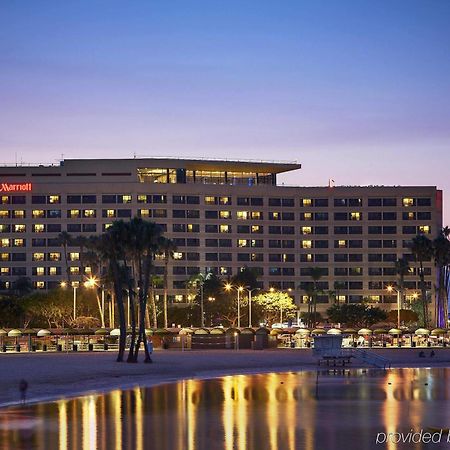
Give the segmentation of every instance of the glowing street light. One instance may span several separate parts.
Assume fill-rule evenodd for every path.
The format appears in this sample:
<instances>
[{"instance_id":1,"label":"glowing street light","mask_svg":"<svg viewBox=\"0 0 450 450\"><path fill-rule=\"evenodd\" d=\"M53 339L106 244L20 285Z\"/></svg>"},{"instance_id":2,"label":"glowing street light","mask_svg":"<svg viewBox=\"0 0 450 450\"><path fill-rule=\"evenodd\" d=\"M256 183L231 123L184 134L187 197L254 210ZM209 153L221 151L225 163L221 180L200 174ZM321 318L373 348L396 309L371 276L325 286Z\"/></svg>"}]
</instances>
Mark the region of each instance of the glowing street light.
<instances>
[{"instance_id":1,"label":"glowing street light","mask_svg":"<svg viewBox=\"0 0 450 450\"><path fill-rule=\"evenodd\" d=\"M226 291L230 291L232 289L236 289L237 291L237 327L240 328L240 295L244 288L243 286L234 286L229 283L226 283L225 285L225 289Z\"/></svg>"},{"instance_id":2,"label":"glowing street light","mask_svg":"<svg viewBox=\"0 0 450 450\"><path fill-rule=\"evenodd\" d=\"M79 287L75 284L72 284L73 292L73 317L75 321L76 319L77 301L77 287ZM66 288L68 285L69 284L65 281L62 281L60 284L61 288Z\"/></svg>"},{"instance_id":3,"label":"glowing street light","mask_svg":"<svg viewBox=\"0 0 450 450\"><path fill-rule=\"evenodd\" d=\"M400 290L396 289L391 285L388 285L386 288L388 292L396 292L397 296L397 328L400 329Z\"/></svg>"}]
</instances>

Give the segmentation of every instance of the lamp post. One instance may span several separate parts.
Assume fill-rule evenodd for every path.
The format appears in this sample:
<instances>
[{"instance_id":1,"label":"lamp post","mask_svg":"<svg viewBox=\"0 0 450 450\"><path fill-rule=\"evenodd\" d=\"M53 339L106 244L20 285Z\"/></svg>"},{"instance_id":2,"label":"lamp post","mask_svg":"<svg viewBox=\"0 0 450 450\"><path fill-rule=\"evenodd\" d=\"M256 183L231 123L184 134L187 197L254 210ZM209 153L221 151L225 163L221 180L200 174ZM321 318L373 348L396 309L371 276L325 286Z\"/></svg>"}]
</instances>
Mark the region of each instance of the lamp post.
<instances>
[{"instance_id":1,"label":"lamp post","mask_svg":"<svg viewBox=\"0 0 450 450\"><path fill-rule=\"evenodd\" d=\"M249 320L249 328L253 327L252 326L252 292L255 291L259 290L259 288L255 288L251 289L250 286L246 286L245 290L248 292L249 303L248 308L249 306L249 314L248 312Z\"/></svg>"},{"instance_id":2,"label":"lamp post","mask_svg":"<svg viewBox=\"0 0 450 450\"><path fill-rule=\"evenodd\" d=\"M388 292L390 292L395 291L397 295L397 328L400 329L400 290L394 288L394 287L390 285L386 288Z\"/></svg>"},{"instance_id":3,"label":"lamp post","mask_svg":"<svg viewBox=\"0 0 450 450\"><path fill-rule=\"evenodd\" d=\"M77 291L76 293L78 286L74 284L72 285L73 291L73 317L74 321L76 320L77 302ZM67 283L66 281L62 281L60 284L60 285L62 288L66 288L67 287Z\"/></svg>"},{"instance_id":4,"label":"lamp post","mask_svg":"<svg viewBox=\"0 0 450 450\"><path fill-rule=\"evenodd\" d=\"M237 327L240 328L240 295L244 288L243 286L234 286L229 283L228 282L225 286L225 290L229 291L232 289L236 289L237 291Z\"/></svg>"}]
</instances>

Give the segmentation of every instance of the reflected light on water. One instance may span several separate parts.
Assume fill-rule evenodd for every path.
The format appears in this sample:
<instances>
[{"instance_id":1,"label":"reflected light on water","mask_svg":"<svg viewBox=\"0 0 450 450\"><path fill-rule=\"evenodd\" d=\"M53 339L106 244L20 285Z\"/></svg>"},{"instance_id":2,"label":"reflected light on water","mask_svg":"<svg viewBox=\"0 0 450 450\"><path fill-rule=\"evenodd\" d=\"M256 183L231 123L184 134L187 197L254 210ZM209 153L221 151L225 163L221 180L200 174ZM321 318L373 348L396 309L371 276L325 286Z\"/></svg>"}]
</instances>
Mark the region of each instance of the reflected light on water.
<instances>
[{"instance_id":1,"label":"reflected light on water","mask_svg":"<svg viewBox=\"0 0 450 450\"><path fill-rule=\"evenodd\" d=\"M375 438L378 432L392 433L400 431L419 430L428 426L449 428L450 410L446 406L450 398L450 372L446 369L396 369L388 371L347 370L343 372L307 372L276 374L227 376L223 378L203 381L191 380L148 388L136 388L126 391L116 390L104 395L92 395L57 402L3 410L0 415L1 443L4 449L114 450L122 449L195 450L250 450L257 449L286 450L327 448L332 449L347 449L356 445L362 449L375 448ZM423 447L411 447L388 443L384 448L391 450ZM433 450L442 448L434 444Z\"/></svg>"}]
</instances>

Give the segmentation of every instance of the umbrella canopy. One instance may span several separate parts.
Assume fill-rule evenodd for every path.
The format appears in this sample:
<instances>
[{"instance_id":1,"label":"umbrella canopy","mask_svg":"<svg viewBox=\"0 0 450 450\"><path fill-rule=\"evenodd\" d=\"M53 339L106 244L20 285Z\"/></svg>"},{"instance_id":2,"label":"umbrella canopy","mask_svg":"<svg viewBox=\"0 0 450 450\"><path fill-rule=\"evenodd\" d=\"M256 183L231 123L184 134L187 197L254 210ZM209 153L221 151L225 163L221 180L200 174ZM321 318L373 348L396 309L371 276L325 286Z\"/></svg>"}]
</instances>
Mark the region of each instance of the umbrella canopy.
<instances>
[{"instance_id":1,"label":"umbrella canopy","mask_svg":"<svg viewBox=\"0 0 450 450\"><path fill-rule=\"evenodd\" d=\"M181 335L185 335L194 333L192 332L194 331L190 328L182 328L179 333Z\"/></svg>"},{"instance_id":2,"label":"umbrella canopy","mask_svg":"<svg viewBox=\"0 0 450 450\"><path fill-rule=\"evenodd\" d=\"M0 329L0 336L5 336L9 333L5 330L3 329Z\"/></svg>"},{"instance_id":3,"label":"umbrella canopy","mask_svg":"<svg viewBox=\"0 0 450 450\"><path fill-rule=\"evenodd\" d=\"M215 335L221 335L225 334L225 330L222 328L213 328L212 330L211 328L210 334Z\"/></svg>"},{"instance_id":4,"label":"umbrella canopy","mask_svg":"<svg viewBox=\"0 0 450 450\"><path fill-rule=\"evenodd\" d=\"M195 330L193 334L196 335L205 335L210 334L209 330L205 328L199 328Z\"/></svg>"},{"instance_id":5,"label":"umbrella canopy","mask_svg":"<svg viewBox=\"0 0 450 450\"><path fill-rule=\"evenodd\" d=\"M356 330L352 328L347 328L342 331L343 334L353 334L353 335L358 333L357 330Z\"/></svg>"},{"instance_id":6,"label":"umbrella canopy","mask_svg":"<svg viewBox=\"0 0 450 450\"><path fill-rule=\"evenodd\" d=\"M400 335L402 334L402 330L395 328L393 328L389 330L389 334L394 335Z\"/></svg>"},{"instance_id":7,"label":"umbrella canopy","mask_svg":"<svg viewBox=\"0 0 450 450\"><path fill-rule=\"evenodd\" d=\"M312 336L313 334L315 335L326 334L326 331L324 329L316 328L318 329L313 329L311 332Z\"/></svg>"},{"instance_id":8,"label":"umbrella canopy","mask_svg":"<svg viewBox=\"0 0 450 450\"><path fill-rule=\"evenodd\" d=\"M430 331L428 329L422 328L420 328L415 331L415 335L422 336L431 334L430 333Z\"/></svg>"},{"instance_id":9,"label":"umbrella canopy","mask_svg":"<svg viewBox=\"0 0 450 450\"><path fill-rule=\"evenodd\" d=\"M8 332L8 337L20 337L22 336L22 332L20 330L16 329L13 329Z\"/></svg>"},{"instance_id":10,"label":"umbrella canopy","mask_svg":"<svg viewBox=\"0 0 450 450\"><path fill-rule=\"evenodd\" d=\"M231 334L233 335L237 333L240 334L240 330L237 328L235 328L231 327L226 330L226 334Z\"/></svg>"},{"instance_id":11,"label":"umbrella canopy","mask_svg":"<svg viewBox=\"0 0 450 450\"><path fill-rule=\"evenodd\" d=\"M340 329L336 328L332 328L327 331L327 334L332 335L339 335L343 332Z\"/></svg>"},{"instance_id":12,"label":"umbrella canopy","mask_svg":"<svg viewBox=\"0 0 450 450\"><path fill-rule=\"evenodd\" d=\"M248 334L254 335L255 333L255 331L251 328L247 328L249 327L242 329L241 334L245 334L250 335Z\"/></svg>"},{"instance_id":13,"label":"umbrella canopy","mask_svg":"<svg viewBox=\"0 0 450 450\"><path fill-rule=\"evenodd\" d=\"M304 337L308 336L311 332L309 329L305 328L301 328L296 331L296 334L300 336L300 337Z\"/></svg>"},{"instance_id":14,"label":"umbrella canopy","mask_svg":"<svg viewBox=\"0 0 450 450\"><path fill-rule=\"evenodd\" d=\"M97 329L94 334L98 336L102 336L109 335L109 331L103 328L99 329Z\"/></svg>"},{"instance_id":15,"label":"umbrella canopy","mask_svg":"<svg viewBox=\"0 0 450 450\"><path fill-rule=\"evenodd\" d=\"M371 330L367 328L363 328L358 331L358 335L363 336L367 336L372 335L372 330Z\"/></svg>"},{"instance_id":16,"label":"umbrella canopy","mask_svg":"<svg viewBox=\"0 0 450 450\"><path fill-rule=\"evenodd\" d=\"M30 328L28 329L24 329L22 332L23 335L36 335L38 330L37 330Z\"/></svg>"},{"instance_id":17,"label":"umbrella canopy","mask_svg":"<svg viewBox=\"0 0 450 450\"><path fill-rule=\"evenodd\" d=\"M110 333L111 336L120 336L120 329L116 328L114 329L112 329Z\"/></svg>"},{"instance_id":18,"label":"umbrella canopy","mask_svg":"<svg viewBox=\"0 0 450 450\"><path fill-rule=\"evenodd\" d=\"M431 331L431 335L442 335L446 334L447 331L444 329L440 328L436 328Z\"/></svg>"},{"instance_id":19,"label":"umbrella canopy","mask_svg":"<svg viewBox=\"0 0 450 450\"><path fill-rule=\"evenodd\" d=\"M378 328L373 331L373 334L377 335L388 334L388 330L380 328Z\"/></svg>"},{"instance_id":20,"label":"umbrella canopy","mask_svg":"<svg viewBox=\"0 0 450 450\"><path fill-rule=\"evenodd\" d=\"M37 337L44 337L52 335L50 334L52 333L48 330L46 329L42 329L37 332Z\"/></svg>"}]
</instances>

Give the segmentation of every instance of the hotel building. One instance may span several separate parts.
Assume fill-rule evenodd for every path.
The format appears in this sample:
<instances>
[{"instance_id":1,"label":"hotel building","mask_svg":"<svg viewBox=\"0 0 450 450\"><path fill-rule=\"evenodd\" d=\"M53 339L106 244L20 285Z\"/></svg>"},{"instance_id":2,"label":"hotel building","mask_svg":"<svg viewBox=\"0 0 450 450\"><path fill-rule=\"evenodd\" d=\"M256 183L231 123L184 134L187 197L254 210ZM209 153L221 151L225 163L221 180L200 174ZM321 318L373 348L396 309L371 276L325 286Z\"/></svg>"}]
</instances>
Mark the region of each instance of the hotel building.
<instances>
[{"instance_id":1,"label":"hotel building","mask_svg":"<svg viewBox=\"0 0 450 450\"><path fill-rule=\"evenodd\" d=\"M64 230L74 236L100 234L116 219L128 220L135 215L161 224L167 236L174 240L178 249L170 266L169 282L171 302L182 304L189 300L185 280L201 271L212 271L226 278L234 275L245 265L258 273L261 288L290 289L298 305L305 301L305 292L299 286L307 287L311 280L309 273L311 267L323 267L324 274L318 285L325 291L334 291L340 302L359 302L363 299L395 308L396 296L386 291L386 286L396 282L395 261L404 256L410 260L412 269L405 282L408 298L419 292L417 269L407 245L419 232L434 238L442 226L442 193L433 186L382 186L290 187L277 184L277 175L299 169L301 164L193 159L75 159L62 161L58 166L20 166L0 168L0 290L8 290L17 277L30 277L36 289L52 289L66 277L63 252L56 236ZM81 280L86 271L80 264L79 248L72 246L69 250L69 266L74 279ZM435 268L430 261L426 266L427 290L434 290ZM319 297L320 309L325 309L334 299L327 295ZM157 271L163 272L163 262L156 261Z\"/></svg>"}]
</instances>

